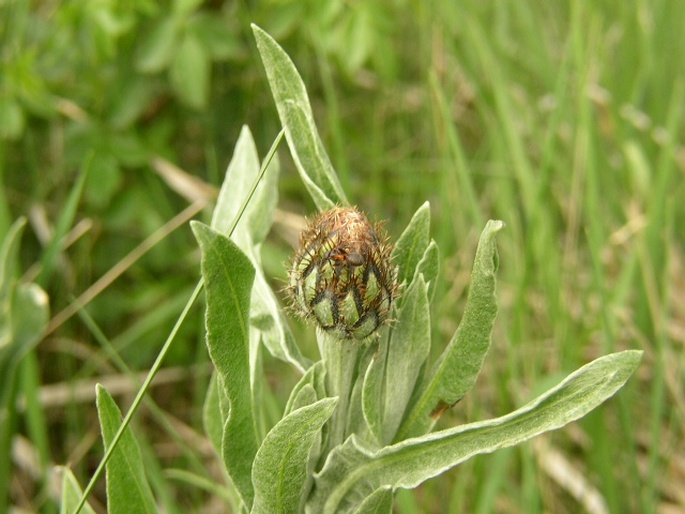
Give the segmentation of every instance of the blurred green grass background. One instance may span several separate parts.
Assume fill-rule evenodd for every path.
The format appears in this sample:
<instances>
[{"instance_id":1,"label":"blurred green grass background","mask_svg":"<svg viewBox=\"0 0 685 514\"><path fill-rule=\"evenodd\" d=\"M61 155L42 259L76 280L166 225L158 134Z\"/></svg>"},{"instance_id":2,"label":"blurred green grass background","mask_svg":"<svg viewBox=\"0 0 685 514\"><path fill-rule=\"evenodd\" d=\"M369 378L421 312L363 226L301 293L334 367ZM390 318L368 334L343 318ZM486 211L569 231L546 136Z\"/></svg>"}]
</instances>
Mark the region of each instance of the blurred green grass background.
<instances>
[{"instance_id":1,"label":"blurred green grass background","mask_svg":"<svg viewBox=\"0 0 685 514\"><path fill-rule=\"evenodd\" d=\"M442 272L434 304L434 347L444 346L459 322L477 237L487 218L499 218L508 225L500 235L499 314L490 355L474 390L440 422L445 426L505 414L586 361L612 351L630 348L646 350L641 368L617 397L578 423L525 445L472 460L413 491L398 494L396 513L684 512L685 400L684 129L685 48L682 37L685 3L674 0L525 2L332 0L231 2L74 0L69 2L8 0L0 4L0 233L21 215L30 220L22 243L20 277L38 282L49 293L52 318L48 334L20 365L0 447L0 512L56 512L54 465L68 464L84 485L102 454L94 402L94 383L101 382L127 406L199 277L199 255L186 221L192 216L208 218L213 190L220 184L242 124L249 125L263 155L281 128L248 24L255 22L275 37L290 54L307 85L321 134L349 197L396 237L425 199L431 201L433 236L441 248ZM167 512L223 512L221 500L185 480L179 469L215 480L222 475L202 434L201 411L209 373L200 306L183 327L135 427L155 493ZM263 255L268 274L279 289L297 225L313 208L283 146L280 211ZM274 423L297 376L284 364L268 361ZM80 296L117 265L125 269L119 278L105 281L94 297ZM315 355L312 330L293 325L307 353ZM103 484L95 492L94 505L104 507ZM128 255L152 236L149 251Z\"/></svg>"}]
</instances>

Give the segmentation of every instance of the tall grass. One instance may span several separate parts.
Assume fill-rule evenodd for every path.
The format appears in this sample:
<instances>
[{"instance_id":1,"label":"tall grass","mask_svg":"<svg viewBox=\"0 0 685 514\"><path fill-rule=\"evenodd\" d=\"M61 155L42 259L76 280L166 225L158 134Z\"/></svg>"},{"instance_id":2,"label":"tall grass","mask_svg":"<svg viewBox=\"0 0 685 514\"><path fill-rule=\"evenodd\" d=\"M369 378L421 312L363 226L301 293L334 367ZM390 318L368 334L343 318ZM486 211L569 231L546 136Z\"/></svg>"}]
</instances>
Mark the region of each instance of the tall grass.
<instances>
[{"instance_id":1,"label":"tall grass","mask_svg":"<svg viewBox=\"0 0 685 514\"><path fill-rule=\"evenodd\" d=\"M603 353L630 348L646 350L640 372L615 399L569 429L486 459L477 458L397 500L397 512L673 512L685 508L677 480L685 472L677 456L685 451L683 376L685 369L684 183L685 48L681 43L685 4L676 0L575 2L375 1L352 4L329 0L304 7L271 1L236 5L218 2L193 10L183 23L217 32L225 47L212 49L206 97L166 68L140 68L145 38L179 7L148 5L109 12L119 31L104 23L86 4L10 3L0 7L2 50L0 134L0 227L4 235L14 217L31 216L21 255L21 272L48 290L53 317L189 203L191 196L211 197L202 183L186 182L178 196L167 173L154 173L153 157L161 155L204 182L218 186L242 123L249 124L264 154L280 126L248 27L254 20L281 41L304 76L324 140L350 199L381 220L395 237L424 200L432 201L433 235L442 251L442 275L434 302L436 340L447 340L460 320L476 238L487 218L501 219L499 288L500 310L491 355L474 390L446 416L450 425L505 413L534 396L542 375L561 376ZM199 259L189 230L185 226L168 234L71 318L53 330L21 364L3 451L13 451L0 470L0 512L8 505L48 512L57 510L50 480L52 465L68 463L84 483L101 453L94 408L94 381L111 383L125 405L136 389L135 372L149 367L199 274ZM208 378L200 310L194 310L167 358L168 369L135 426L155 493L169 513L210 507L219 501L176 469L214 480L221 478L202 434L201 409ZM284 152L279 224L264 248L265 264L274 280L282 280L293 232L288 220L313 210ZM272 373L264 379L276 420L295 377L287 367L264 356ZM77 179L88 172L82 193Z\"/></svg>"}]
</instances>

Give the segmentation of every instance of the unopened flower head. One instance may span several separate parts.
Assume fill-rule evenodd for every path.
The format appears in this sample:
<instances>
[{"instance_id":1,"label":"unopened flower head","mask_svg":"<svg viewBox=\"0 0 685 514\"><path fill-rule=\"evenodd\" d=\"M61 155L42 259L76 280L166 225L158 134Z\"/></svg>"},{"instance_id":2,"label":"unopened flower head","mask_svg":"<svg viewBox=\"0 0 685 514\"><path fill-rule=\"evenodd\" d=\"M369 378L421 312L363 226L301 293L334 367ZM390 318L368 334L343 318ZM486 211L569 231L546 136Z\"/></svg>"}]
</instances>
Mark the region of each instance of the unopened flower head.
<instances>
[{"instance_id":1,"label":"unopened flower head","mask_svg":"<svg viewBox=\"0 0 685 514\"><path fill-rule=\"evenodd\" d=\"M295 310L303 317L315 320L322 329L343 338L365 339L373 334L388 318L393 300L396 294L396 270L390 260L392 248L385 240L385 235L379 225L372 225L363 213L354 208L338 207L319 214L302 233L299 246L291 265L289 279L289 290Z\"/></svg>"}]
</instances>

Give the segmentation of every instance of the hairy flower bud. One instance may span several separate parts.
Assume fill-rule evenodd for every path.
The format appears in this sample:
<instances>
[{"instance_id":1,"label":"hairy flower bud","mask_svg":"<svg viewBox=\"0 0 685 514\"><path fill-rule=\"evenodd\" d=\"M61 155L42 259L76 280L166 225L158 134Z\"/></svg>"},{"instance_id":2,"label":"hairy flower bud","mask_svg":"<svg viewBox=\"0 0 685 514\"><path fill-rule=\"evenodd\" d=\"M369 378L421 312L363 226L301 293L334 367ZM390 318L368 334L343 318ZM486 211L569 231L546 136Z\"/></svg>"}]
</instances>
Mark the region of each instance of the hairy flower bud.
<instances>
[{"instance_id":1,"label":"hairy flower bud","mask_svg":"<svg viewBox=\"0 0 685 514\"><path fill-rule=\"evenodd\" d=\"M396 294L396 269L390 262L391 246L385 242L385 235L379 225L373 226L363 213L353 208L339 207L322 213L312 220L301 235L299 247L293 259L289 275L289 290L295 310L305 318L315 320L322 329L343 338L365 339L373 334L388 318L392 302Z\"/></svg>"}]
</instances>

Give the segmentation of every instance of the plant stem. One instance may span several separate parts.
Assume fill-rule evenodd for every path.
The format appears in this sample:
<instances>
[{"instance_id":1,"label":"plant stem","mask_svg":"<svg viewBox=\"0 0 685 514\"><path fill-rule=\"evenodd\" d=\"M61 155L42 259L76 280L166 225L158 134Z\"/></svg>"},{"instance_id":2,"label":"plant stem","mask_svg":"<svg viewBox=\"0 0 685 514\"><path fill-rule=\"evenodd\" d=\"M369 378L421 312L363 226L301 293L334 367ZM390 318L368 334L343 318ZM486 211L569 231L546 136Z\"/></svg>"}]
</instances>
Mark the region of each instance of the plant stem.
<instances>
[{"instance_id":1,"label":"plant stem","mask_svg":"<svg viewBox=\"0 0 685 514\"><path fill-rule=\"evenodd\" d=\"M329 429L327 446L329 451L344 441L346 434L350 397L355 378L360 346L358 342L339 338L331 335L319 329L317 333L320 350L326 372L326 383L329 396L338 396L338 404L328 423Z\"/></svg>"}]
</instances>

